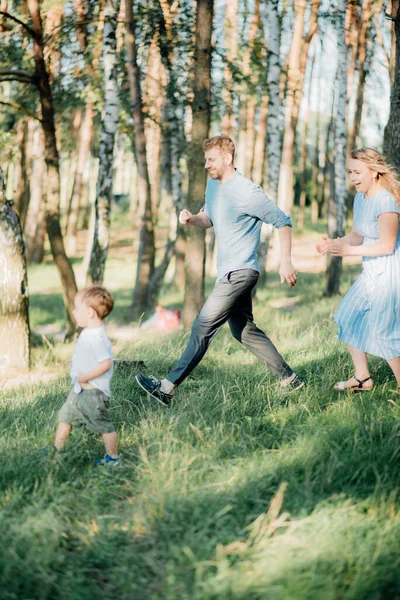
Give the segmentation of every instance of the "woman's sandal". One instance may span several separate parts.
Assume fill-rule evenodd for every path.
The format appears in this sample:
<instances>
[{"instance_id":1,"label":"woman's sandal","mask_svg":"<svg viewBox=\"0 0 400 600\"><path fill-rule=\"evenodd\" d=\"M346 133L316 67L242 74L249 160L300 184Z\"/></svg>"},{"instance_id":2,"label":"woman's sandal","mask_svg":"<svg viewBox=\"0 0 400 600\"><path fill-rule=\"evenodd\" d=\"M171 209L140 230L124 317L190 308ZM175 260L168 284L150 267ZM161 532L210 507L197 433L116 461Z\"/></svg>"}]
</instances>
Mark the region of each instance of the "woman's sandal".
<instances>
[{"instance_id":1,"label":"woman's sandal","mask_svg":"<svg viewBox=\"0 0 400 600\"><path fill-rule=\"evenodd\" d=\"M335 385L334 389L338 391L350 391L353 393L363 392L372 390L373 386L369 387L364 387L364 384L368 381L372 379L370 376L362 380L358 379L355 375L350 379L354 379L358 382L356 385L352 386L345 387L346 381L344 383L343 381L339 382Z\"/></svg>"}]
</instances>

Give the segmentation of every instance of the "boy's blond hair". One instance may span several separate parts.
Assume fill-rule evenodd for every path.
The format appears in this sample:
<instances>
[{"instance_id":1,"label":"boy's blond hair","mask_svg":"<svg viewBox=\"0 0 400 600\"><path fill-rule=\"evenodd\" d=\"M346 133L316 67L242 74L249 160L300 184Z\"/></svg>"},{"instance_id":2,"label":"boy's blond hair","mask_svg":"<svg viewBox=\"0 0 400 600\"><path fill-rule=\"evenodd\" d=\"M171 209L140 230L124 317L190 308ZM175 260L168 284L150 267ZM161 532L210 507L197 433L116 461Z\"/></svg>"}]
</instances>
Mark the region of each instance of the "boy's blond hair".
<instances>
[{"instance_id":1,"label":"boy's blond hair","mask_svg":"<svg viewBox=\"0 0 400 600\"><path fill-rule=\"evenodd\" d=\"M100 285L92 285L78 292L80 299L87 305L94 309L100 319L104 319L112 310L114 305L114 301L111 295L106 288Z\"/></svg>"}]
</instances>

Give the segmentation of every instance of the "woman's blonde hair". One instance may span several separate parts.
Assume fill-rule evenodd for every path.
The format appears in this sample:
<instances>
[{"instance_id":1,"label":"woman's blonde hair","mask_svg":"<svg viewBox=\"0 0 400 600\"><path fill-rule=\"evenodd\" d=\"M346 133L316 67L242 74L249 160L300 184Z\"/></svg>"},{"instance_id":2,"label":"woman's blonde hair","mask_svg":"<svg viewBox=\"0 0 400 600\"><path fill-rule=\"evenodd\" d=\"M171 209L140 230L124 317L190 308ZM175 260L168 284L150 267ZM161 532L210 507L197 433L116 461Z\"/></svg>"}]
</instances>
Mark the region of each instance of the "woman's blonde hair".
<instances>
[{"instance_id":1,"label":"woman's blonde hair","mask_svg":"<svg viewBox=\"0 0 400 600\"><path fill-rule=\"evenodd\" d=\"M365 147L351 151L351 158L364 162L371 171L377 172L377 181L394 196L399 205L400 203L400 179L394 167L387 162L384 156L374 149L372 148Z\"/></svg>"}]
</instances>

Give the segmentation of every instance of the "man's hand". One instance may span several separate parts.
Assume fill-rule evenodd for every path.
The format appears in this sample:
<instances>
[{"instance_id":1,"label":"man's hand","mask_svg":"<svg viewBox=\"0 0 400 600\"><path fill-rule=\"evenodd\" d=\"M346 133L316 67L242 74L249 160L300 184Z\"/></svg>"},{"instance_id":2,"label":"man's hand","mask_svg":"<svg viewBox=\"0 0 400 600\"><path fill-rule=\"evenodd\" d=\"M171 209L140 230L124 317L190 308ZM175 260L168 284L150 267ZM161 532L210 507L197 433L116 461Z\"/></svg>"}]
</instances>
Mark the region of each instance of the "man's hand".
<instances>
[{"instance_id":1,"label":"man's hand","mask_svg":"<svg viewBox=\"0 0 400 600\"><path fill-rule=\"evenodd\" d=\"M290 260L286 261L282 261L279 272L282 284L286 280L290 287L296 286L297 278L297 273L295 269Z\"/></svg>"},{"instance_id":2,"label":"man's hand","mask_svg":"<svg viewBox=\"0 0 400 600\"><path fill-rule=\"evenodd\" d=\"M193 216L193 215L189 210L185 209L184 209L180 212L179 217L179 222L183 225L185 225L189 223Z\"/></svg>"},{"instance_id":3,"label":"man's hand","mask_svg":"<svg viewBox=\"0 0 400 600\"><path fill-rule=\"evenodd\" d=\"M80 374L78 377L78 379L79 383L84 384L89 382L89 377L88 379L87 374Z\"/></svg>"}]
</instances>

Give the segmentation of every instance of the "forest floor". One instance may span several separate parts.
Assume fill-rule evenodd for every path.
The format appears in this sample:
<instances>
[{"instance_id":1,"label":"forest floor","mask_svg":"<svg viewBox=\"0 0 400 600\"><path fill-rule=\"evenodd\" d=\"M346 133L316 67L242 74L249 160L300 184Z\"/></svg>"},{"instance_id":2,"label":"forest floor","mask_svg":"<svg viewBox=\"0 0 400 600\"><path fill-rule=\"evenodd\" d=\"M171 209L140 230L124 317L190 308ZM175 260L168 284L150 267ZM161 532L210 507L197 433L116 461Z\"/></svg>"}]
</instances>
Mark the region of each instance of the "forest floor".
<instances>
[{"instance_id":1,"label":"forest floor","mask_svg":"<svg viewBox=\"0 0 400 600\"><path fill-rule=\"evenodd\" d=\"M64 327L64 312L56 272L51 262L30 268L31 323L34 333L33 378L24 384L3 386L0 402L2 468L0 472L0 540L0 595L2 599L81 600L132 600L275 600L384 599L400 597L399 561L400 517L399 481L400 427L400 397L388 366L378 358L370 360L376 386L369 394L336 393L331 386L351 373L350 360L343 345L338 343L332 316L341 298L323 298L324 276L310 250L318 236L308 231L294 243L294 255L300 275L298 286L292 289L280 284L276 273L270 273L267 285L258 291L254 311L257 324L266 330L286 359L307 383L297 394L285 395L260 363L233 339L225 325L213 342L205 358L179 390L171 407L165 410L141 391L134 381L135 370L115 373L112 385L112 415L119 436L121 465L112 471L93 467L93 460L103 452L100 438L84 431L75 430L65 451L51 458L38 450L52 444L59 409L70 387L65 363L74 347L60 342L55 334ZM145 362L147 374L164 375L178 358L187 340L187 332L143 334L135 327L130 339L117 333L131 327L129 318L134 268L131 249L123 251L111 249L105 280L117 300L108 326L116 354ZM167 307L181 307L181 292L166 285L160 302ZM347 264L341 286L346 291L361 267ZM80 258L74 262L79 284L84 284Z\"/></svg>"}]
</instances>

